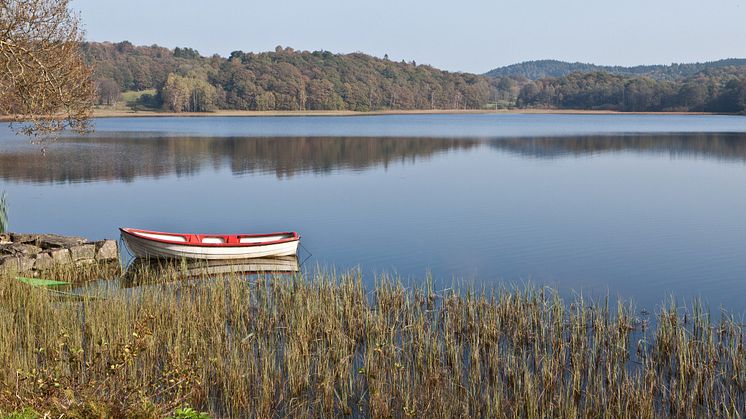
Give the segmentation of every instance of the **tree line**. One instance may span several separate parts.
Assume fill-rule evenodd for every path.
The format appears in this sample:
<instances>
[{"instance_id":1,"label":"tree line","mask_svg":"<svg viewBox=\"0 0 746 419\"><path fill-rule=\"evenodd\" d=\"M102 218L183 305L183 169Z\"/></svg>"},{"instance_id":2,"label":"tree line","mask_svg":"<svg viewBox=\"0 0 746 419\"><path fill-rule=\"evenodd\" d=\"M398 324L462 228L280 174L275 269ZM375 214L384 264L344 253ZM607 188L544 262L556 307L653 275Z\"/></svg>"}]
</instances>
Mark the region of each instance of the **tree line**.
<instances>
[{"instance_id":1,"label":"tree line","mask_svg":"<svg viewBox=\"0 0 746 419\"><path fill-rule=\"evenodd\" d=\"M697 64L679 64L668 66L607 67L547 60L524 63L509 71L495 72L493 76L448 72L412 62L397 62L360 53L336 54L326 51L299 51L278 46L274 51L257 53L234 51L227 58L216 55L205 57L191 47L170 49L158 46L135 46L125 41L117 43L85 43L82 48L83 54L94 69L99 104L106 105L119 100L121 91L154 89L154 94L142 95L135 105L178 112L187 111L199 112L220 109L245 110L351 110L355 111L429 109L545 108L632 111L677 111L739 113L746 112L746 61L733 59ZM544 77L534 80L523 75L518 70L565 75Z\"/></svg>"},{"instance_id":2,"label":"tree line","mask_svg":"<svg viewBox=\"0 0 746 419\"><path fill-rule=\"evenodd\" d=\"M519 77L534 80L550 77L561 77L578 72L585 73L600 72L612 74L632 76L646 76L654 79L669 80L675 80L693 76L704 71L730 67L739 67L746 66L746 59L729 58L720 60L700 63L675 63L668 65L643 65L624 67L626 66L605 66L578 62L574 63L556 60L541 60L527 61L502 67L496 68L485 74L491 77Z\"/></svg>"},{"instance_id":3,"label":"tree line","mask_svg":"<svg viewBox=\"0 0 746 419\"><path fill-rule=\"evenodd\" d=\"M563 77L542 79L523 83L516 101L516 106L524 108L548 108L602 110L612 110L630 112L665 111L733 113L746 113L746 67L730 67L728 68L704 71L693 76L672 81L668 80L658 80L647 76L635 77L598 72L588 73L573 73Z\"/></svg>"},{"instance_id":4,"label":"tree line","mask_svg":"<svg viewBox=\"0 0 746 419\"><path fill-rule=\"evenodd\" d=\"M126 41L117 43L86 43L83 47L84 55L93 67L100 86L111 86L113 82L121 91L156 89L156 96L144 98L149 104L173 111L202 111L214 109L259 110L343 110L366 111L385 109L481 109L494 100L498 81L482 75L447 72L413 62L397 62L360 53L336 54L326 51L296 51L291 48L277 47L275 51L258 53L235 51L228 57L204 57L191 48L169 49L157 46L135 46ZM98 100L99 104L107 104L113 95L101 93Z\"/></svg>"}]
</instances>

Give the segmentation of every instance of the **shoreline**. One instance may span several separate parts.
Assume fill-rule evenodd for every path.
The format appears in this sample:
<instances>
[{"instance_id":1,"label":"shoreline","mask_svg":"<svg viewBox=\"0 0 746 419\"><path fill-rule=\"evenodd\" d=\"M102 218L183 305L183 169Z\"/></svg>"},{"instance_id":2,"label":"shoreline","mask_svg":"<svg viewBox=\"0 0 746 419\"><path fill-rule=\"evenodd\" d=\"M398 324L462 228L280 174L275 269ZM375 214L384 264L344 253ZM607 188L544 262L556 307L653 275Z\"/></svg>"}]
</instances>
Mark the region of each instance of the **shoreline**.
<instances>
[{"instance_id":1,"label":"shoreline","mask_svg":"<svg viewBox=\"0 0 746 419\"><path fill-rule=\"evenodd\" d=\"M543 108L487 110L482 109L478 110L439 109L431 110L396 110L364 111L332 110L276 111L219 110L210 112L172 112L152 110L137 111L131 110L95 108L92 115L93 119L120 118L206 117L311 117L315 116L328 117L407 115L486 115L490 114L519 115L533 114L542 115L665 115L695 116L710 115L735 116L744 116L739 114L704 112L627 112L608 110L559 109ZM0 115L0 122L20 122L12 116Z\"/></svg>"},{"instance_id":2,"label":"shoreline","mask_svg":"<svg viewBox=\"0 0 746 419\"><path fill-rule=\"evenodd\" d=\"M283 117L295 116L299 117L318 116L375 116L398 115L458 115L481 114L531 114L586 115L733 115L727 114L704 112L626 112L607 110L543 109L465 110L452 109L418 110L391 110L369 111L326 110L282 111L219 110L211 112L181 112L120 110L94 109L93 118L115 118L180 117Z\"/></svg>"}]
</instances>

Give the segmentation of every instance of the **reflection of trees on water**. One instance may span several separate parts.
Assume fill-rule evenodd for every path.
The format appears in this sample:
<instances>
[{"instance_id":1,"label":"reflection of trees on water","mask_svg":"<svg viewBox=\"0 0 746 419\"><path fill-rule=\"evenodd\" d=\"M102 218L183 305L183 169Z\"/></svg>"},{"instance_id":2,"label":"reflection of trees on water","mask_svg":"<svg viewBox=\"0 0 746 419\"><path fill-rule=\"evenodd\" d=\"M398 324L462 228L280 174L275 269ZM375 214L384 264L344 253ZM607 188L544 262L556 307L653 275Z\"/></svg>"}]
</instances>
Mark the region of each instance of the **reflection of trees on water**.
<instances>
[{"instance_id":1,"label":"reflection of trees on water","mask_svg":"<svg viewBox=\"0 0 746 419\"><path fill-rule=\"evenodd\" d=\"M304 173L326 173L336 170L358 170L404 162L415 162L449 150L464 150L487 144L496 149L531 157L550 158L623 151L685 157L697 157L746 162L746 134L674 134L632 135L609 136L507 138L491 140L467 139L348 137L282 137L260 138L140 137L66 138L48 147L45 155L32 146L20 146L0 154L0 179L43 183L50 182L80 182L110 180L129 181L139 177L184 176L196 174L204 170L228 168L235 174L268 173L282 178Z\"/></svg>"},{"instance_id":2,"label":"reflection of trees on water","mask_svg":"<svg viewBox=\"0 0 746 419\"><path fill-rule=\"evenodd\" d=\"M559 158L574 155L579 156L612 152L633 152L649 154L667 155L673 157L696 157L735 161L746 161L746 134L732 134L714 133L706 134L606 135L574 137L547 137L511 138L496 140L489 144L494 148L532 157L545 158Z\"/></svg>"},{"instance_id":3,"label":"reflection of trees on water","mask_svg":"<svg viewBox=\"0 0 746 419\"><path fill-rule=\"evenodd\" d=\"M376 166L388 167L391 163L412 162L454 149L468 149L481 144L476 140L417 138L306 137L240 138L164 137L140 138L106 138L67 138L48 147L45 155L31 147L0 153L0 179L35 182L78 182L112 180L132 180L139 177L157 177L175 174L179 176L192 175L210 168L217 169L228 167L234 174L273 173L279 177L288 177L301 173L327 173L334 170L361 170Z\"/></svg>"}]
</instances>

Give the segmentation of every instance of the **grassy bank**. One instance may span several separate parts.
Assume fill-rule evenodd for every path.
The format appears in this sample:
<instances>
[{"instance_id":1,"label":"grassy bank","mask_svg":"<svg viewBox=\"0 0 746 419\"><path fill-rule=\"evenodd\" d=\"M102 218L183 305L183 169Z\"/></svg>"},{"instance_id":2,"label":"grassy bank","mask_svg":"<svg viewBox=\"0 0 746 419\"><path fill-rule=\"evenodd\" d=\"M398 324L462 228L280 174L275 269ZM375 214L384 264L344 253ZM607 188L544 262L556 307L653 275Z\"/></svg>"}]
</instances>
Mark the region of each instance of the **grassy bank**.
<instances>
[{"instance_id":1,"label":"grassy bank","mask_svg":"<svg viewBox=\"0 0 746 419\"><path fill-rule=\"evenodd\" d=\"M162 416L185 404L217 416L330 415L411 416L564 416L744 416L746 403L746 359L742 326L726 316L716 321L696 306L686 311L673 305L656 314L654 329L647 329L632 308L621 303L564 301L551 290L529 287L516 289L437 291L427 284L408 289L393 279L380 278L373 289L365 289L358 274L320 274L304 278L263 278L251 281L235 277L165 283L179 276L178 269L162 272L143 271L128 279L149 285L124 292L94 295L75 302L19 283L7 274L0 278L0 415L26 408L53 415L132 416Z\"/></svg>"}]
</instances>

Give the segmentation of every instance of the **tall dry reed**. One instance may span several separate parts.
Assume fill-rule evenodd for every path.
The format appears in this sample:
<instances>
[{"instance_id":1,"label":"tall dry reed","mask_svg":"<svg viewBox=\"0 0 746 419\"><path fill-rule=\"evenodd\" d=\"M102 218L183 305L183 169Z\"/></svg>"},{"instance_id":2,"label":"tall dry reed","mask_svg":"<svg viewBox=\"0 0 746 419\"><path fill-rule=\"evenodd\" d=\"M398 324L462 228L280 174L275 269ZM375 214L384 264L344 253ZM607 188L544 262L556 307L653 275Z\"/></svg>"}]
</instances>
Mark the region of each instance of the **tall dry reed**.
<instances>
[{"instance_id":1,"label":"tall dry reed","mask_svg":"<svg viewBox=\"0 0 746 419\"><path fill-rule=\"evenodd\" d=\"M673 303L656 313L653 329L645 327L632 308L622 303L590 302L579 297L566 303L552 290L529 286L513 289L436 291L428 280L416 287L406 287L390 277L380 277L373 287L365 288L358 273L337 274L320 272L308 277L262 277L250 280L234 275L169 282L179 277L179 267L161 272L144 270L134 275L140 286L112 292L90 287L85 297L75 300L16 282L9 274L0 279L0 414L30 407L41 413L87 416L161 416L184 404L217 416L242 417L348 415L382 417L420 416L561 417L745 416L746 360L742 325L726 315L715 321L698 303L685 310ZM75 269L58 275L75 278Z\"/></svg>"}]
</instances>

